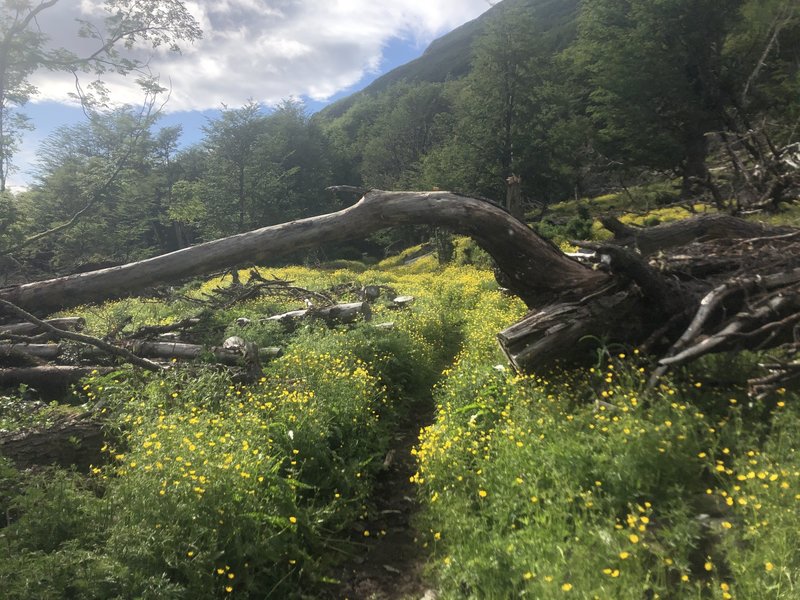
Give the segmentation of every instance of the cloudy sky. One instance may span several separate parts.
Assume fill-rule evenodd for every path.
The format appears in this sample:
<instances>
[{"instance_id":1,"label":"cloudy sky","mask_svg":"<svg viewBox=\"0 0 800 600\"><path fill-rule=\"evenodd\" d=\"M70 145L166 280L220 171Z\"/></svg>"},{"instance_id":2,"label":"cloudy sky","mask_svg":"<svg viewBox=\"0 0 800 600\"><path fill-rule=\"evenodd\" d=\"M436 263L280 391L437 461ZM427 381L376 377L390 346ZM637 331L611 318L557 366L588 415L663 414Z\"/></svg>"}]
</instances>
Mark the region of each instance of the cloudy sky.
<instances>
[{"instance_id":1,"label":"cloudy sky","mask_svg":"<svg viewBox=\"0 0 800 600\"><path fill-rule=\"evenodd\" d=\"M199 126L223 104L234 108L252 98L269 106L289 97L303 98L312 109L362 87L383 73L418 56L432 40L487 11L491 3L487 0L198 0L184 2L203 30L203 38L190 45L183 45L181 54L158 52L150 58L150 67L171 90L164 124L183 123L184 142L197 140ZM42 71L32 78L40 93L25 110L38 128L25 141L17 162L21 170L11 178L14 185L27 183L37 144L58 125L79 122L81 111L69 105L68 93L74 89L70 77ZM56 45L80 49L75 18L91 19L101 1L97 0L62 0L54 7L41 14L40 27ZM112 95L115 100L134 103L142 98L132 81L112 81Z\"/></svg>"}]
</instances>

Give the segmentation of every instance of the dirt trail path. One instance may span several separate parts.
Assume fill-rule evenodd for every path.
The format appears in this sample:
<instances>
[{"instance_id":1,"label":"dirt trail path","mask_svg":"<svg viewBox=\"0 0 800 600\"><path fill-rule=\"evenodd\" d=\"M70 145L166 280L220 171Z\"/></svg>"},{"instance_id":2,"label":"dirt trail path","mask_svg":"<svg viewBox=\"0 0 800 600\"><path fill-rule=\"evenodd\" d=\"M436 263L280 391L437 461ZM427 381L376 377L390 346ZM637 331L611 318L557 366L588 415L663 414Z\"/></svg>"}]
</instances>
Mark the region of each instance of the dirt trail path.
<instances>
[{"instance_id":1,"label":"dirt trail path","mask_svg":"<svg viewBox=\"0 0 800 600\"><path fill-rule=\"evenodd\" d=\"M363 551L342 567L339 578L343 586L335 593L339 599L359 600L435 600L436 595L424 582L422 572L426 557L424 549L415 542L415 531L412 524L413 516L417 510L416 489L409 479L415 471L416 465L411 450L417 441L420 427L432 419L431 414L426 414L396 434L393 450L387 456L386 469L377 482L373 499L375 510L372 518L355 534ZM363 529L370 531L368 538L363 535Z\"/></svg>"}]
</instances>

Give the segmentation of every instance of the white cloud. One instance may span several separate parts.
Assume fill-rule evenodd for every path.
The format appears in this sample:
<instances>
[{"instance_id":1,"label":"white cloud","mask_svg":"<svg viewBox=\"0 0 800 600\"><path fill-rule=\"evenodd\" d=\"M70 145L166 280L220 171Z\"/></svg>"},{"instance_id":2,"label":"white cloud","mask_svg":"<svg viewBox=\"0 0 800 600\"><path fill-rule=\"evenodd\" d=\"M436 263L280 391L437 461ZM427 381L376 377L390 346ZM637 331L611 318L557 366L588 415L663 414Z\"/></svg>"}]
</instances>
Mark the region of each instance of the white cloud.
<instances>
[{"instance_id":1,"label":"white cloud","mask_svg":"<svg viewBox=\"0 0 800 600\"><path fill-rule=\"evenodd\" d=\"M377 72L381 64L383 48L394 38L407 39L411 44L424 45L437 36L477 16L489 8L487 0L299 0L193 0L185 3L203 29L203 39L184 49L182 55L159 53L151 59L151 68L173 90L167 111L197 110L240 105L250 98L270 104L285 98L306 96L320 101L358 82L365 74ZM52 37L54 43L69 47L81 42L71 37L76 29L64 26L76 18L85 18L98 4L98 0L63 0L41 19L42 29ZM71 78L56 73L36 73L34 81L40 91L39 99L64 102L72 84ZM137 102L141 97L131 79L110 78L112 97L122 102Z\"/></svg>"}]
</instances>

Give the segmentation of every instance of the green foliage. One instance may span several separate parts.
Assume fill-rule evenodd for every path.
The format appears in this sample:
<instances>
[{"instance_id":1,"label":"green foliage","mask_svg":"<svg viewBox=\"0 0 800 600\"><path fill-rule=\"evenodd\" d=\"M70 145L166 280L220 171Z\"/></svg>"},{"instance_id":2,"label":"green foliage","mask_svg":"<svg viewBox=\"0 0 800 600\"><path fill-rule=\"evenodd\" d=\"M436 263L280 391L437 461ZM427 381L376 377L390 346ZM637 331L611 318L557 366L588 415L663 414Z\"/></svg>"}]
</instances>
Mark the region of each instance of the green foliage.
<instances>
[{"instance_id":1,"label":"green foliage","mask_svg":"<svg viewBox=\"0 0 800 600\"><path fill-rule=\"evenodd\" d=\"M180 0L155 1L107 0L102 4L107 16L99 22L76 19L78 26L77 36L90 41L86 56L79 56L63 48L51 47L49 35L41 29L41 14L53 6L55 2L34 3L27 0L3 0L0 4L0 192L4 192L22 131L33 127L28 119L19 111L38 91L30 81L31 75L40 68L69 72L76 76L83 71L99 76L109 72L121 74L139 73L144 86L152 91L157 84L146 72L146 62L127 52L144 41L153 48L165 47L171 51L179 51L179 42L192 42L201 36L198 24ZM86 110L94 112L106 106L108 91L102 80L98 78L81 91L78 98Z\"/></svg>"},{"instance_id":2,"label":"green foliage","mask_svg":"<svg viewBox=\"0 0 800 600\"><path fill-rule=\"evenodd\" d=\"M579 204L577 214L568 219L565 223L559 225L547 219L534 223L534 227L539 234L560 244L574 240L585 240L592 239L593 235L593 220L587 207Z\"/></svg>"},{"instance_id":3,"label":"green foliage","mask_svg":"<svg viewBox=\"0 0 800 600\"><path fill-rule=\"evenodd\" d=\"M683 598L749 596L767 588L779 598L791 598L797 591L791 582L800 565L795 546L788 538L789 523L800 515L796 462L791 441L797 422L784 400L752 405L736 383L714 390L689 374L650 390L647 386L647 363L634 356L600 354L597 368L521 378L490 366L497 358L491 334L503 320L490 309L477 320L467 322L467 345L437 392L437 420L422 432L417 450L418 470L414 478L426 503L419 525L433 554L431 566L442 597L594 597L633 598L678 595ZM716 377L701 364L696 372ZM745 371L752 363L743 358Z\"/></svg>"},{"instance_id":4,"label":"green foliage","mask_svg":"<svg viewBox=\"0 0 800 600\"><path fill-rule=\"evenodd\" d=\"M197 232L206 240L292 219L330 211L333 207L332 200L323 193L331 178L331 160L328 156L329 146L319 127L309 120L302 105L295 101L285 101L267 114L258 103L250 102L240 109L225 109L219 118L210 121L204 128L205 137L200 147L207 151L198 154L194 148L184 152L176 160L185 176L175 182L174 204L170 208L170 218Z\"/></svg>"},{"instance_id":5,"label":"green foliage","mask_svg":"<svg viewBox=\"0 0 800 600\"><path fill-rule=\"evenodd\" d=\"M784 391L762 403L747 399L743 385L760 358L742 353L711 357L651 389L646 385L651 364L637 353L600 347L595 367L523 377L511 373L495 340L496 332L523 316L524 305L499 293L490 273L469 267L439 267L432 259L428 269L380 265L366 271L314 271L300 267L263 271L320 291L344 283L385 285L416 298L410 310L393 311L385 297L373 304L373 322L333 328L306 322L290 333L271 325L230 326L238 315L253 320L292 303L260 298L208 317L217 340L224 331L285 349L284 356L268 364L262 380L243 386L212 366L187 366L161 374L125 372L87 379L76 393L78 401L101 404L111 423L106 465L94 467L89 478L55 469L25 475L0 464L0 506L11 519L0 535L0 582L7 598L212 597L263 597L266 589L281 597L322 594L339 555L354 551L349 531L369 515L372 488L395 433L416 411L425 410L431 388L437 412L415 449L421 513L415 524L441 597L605 597L638 599L645 595L700 597L754 596L766 589L776 598L795 598L800 559L792 533L800 511L800 479L794 442L800 422L795 393ZM89 330L101 331L125 312L134 315L133 327L181 318L189 306L127 300L87 312ZM228 276L184 290L199 295L230 281ZM456 247L466 253L466 240L456 239ZM391 319L394 328L375 327Z\"/></svg>"},{"instance_id":6,"label":"green foliage","mask_svg":"<svg viewBox=\"0 0 800 600\"><path fill-rule=\"evenodd\" d=\"M401 272L375 270L358 274L344 271L322 272L295 268L263 272L311 287L324 288L351 281L386 284L418 297L411 311L390 311L387 298L374 305L375 322L392 319L394 329L377 328L371 323L330 329L316 323L302 324L293 334L278 330L274 325L230 330L260 343L281 343L285 355L266 366L263 379L248 385L237 384L214 367L199 365L158 374L121 372L88 378L76 393L80 400L101 405L113 436L105 448L108 464L94 467L89 478L53 469L32 478L0 473L0 503L9 507L12 522L3 531L0 576L6 598L123 597L263 597L265 592L282 597L297 597L320 589L342 552L352 552L348 536L353 524L367 517L372 487L397 430L422 404L441 371L460 347L464 310L478 310L487 287L487 274L454 270L410 276ZM98 333L114 325L123 313L133 316L132 328L185 317L186 306L130 299L87 312L87 329ZM209 316L210 323L231 323L237 315L256 319L288 304L264 298ZM186 293L201 294L231 279L208 281Z\"/></svg>"}]
</instances>

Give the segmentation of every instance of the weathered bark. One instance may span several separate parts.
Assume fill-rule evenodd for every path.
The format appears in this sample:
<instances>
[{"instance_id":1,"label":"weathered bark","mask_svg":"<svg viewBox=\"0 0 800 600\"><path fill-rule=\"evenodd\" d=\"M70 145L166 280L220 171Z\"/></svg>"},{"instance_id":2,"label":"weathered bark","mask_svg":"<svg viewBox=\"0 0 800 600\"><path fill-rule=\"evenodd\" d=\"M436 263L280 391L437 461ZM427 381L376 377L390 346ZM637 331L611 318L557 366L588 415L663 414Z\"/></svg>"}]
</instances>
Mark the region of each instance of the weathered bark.
<instances>
[{"instance_id":1,"label":"weathered bark","mask_svg":"<svg viewBox=\"0 0 800 600\"><path fill-rule=\"evenodd\" d=\"M87 471L90 465L102 464L103 458L101 450L104 443L103 424L88 416L74 416L62 420L50 427L38 430L0 434L0 454L9 459L20 469L43 465L59 465L65 467L75 466L78 470Z\"/></svg>"},{"instance_id":2,"label":"weathered bark","mask_svg":"<svg viewBox=\"0 0 800 600\"><path fill-rule=\"evenodd\" d=\"M604 260L590 268L568 257L521 222L491 203L446 192L385 192L368 191L356 205L339 212L260 229L128 265L0 290L0 307L20 311L5 304L4 299L44 312L57 308L130 294L147 286L246 263L251 264L322 243L358 237L392 226L421 223L448 228L471 237L496 259L499 282L536 310L523 321L500 334L500 343L516 368L528 371L550 364L557 358L572 359L583 355L582 342L588 339L646 345L657 351L666 350L682 335L707 292L733 276L741 276L741 266L747 264L747 273L761 278L800 267L800 239L796 230L772 229L726 216L707 216L648 229L629 228L616 221L608 221L624 240L637 246L640 254L618 247L593 246ZM753 339L764 345L783 338L774 334L775 324L769 320L779 313L781 322L792 323L799 309L795 289L787 290L793 300L774 304L767 296L780 290L760 290L755 297L738 294L725 299L708 323L708 333L723 332L726 348L742 343L741 332L759 332ZM689 264L715 257L711 277L702 280L679 260L660 255L650 263L642 256L681 244L690 244L682 250ZM725 250L737 259L720 261L706 240L718 238L721 245L731 237L751 238ZM753 327L741 327L729 334L724 328L727 319L740 312L752 318ZM760 307L757 314L750 314L751 307ZM73 340L78 334L60 334Z\"/></svg>"},{"instance_id":3,"label":"weathered bark","mask_svg":"<svg viewBox=\"0 0 800 600\"><path fill-rule=\"evenodd\" d=\"M335 242L363 236L378 230L405 224L428 224L443 227L471 237L494 258L502 274L504 285L533 307L558 297L573 300L579 299L608 282L608 274L590 270L562 254L556 247L541 238L525 225L491 203L447 192L389 192L374 190L367 193L357 204L339 212L295 221L229 237L127 265L1 289L0 298L41 314L68 307L127 295L151 286L239 265L257 263L323 243Z\"/></svg>"},{"instance_id":4,"label":"weathered bark","mask_svg":"<svg viewBox=\"0 0 800 600\"><path fill-rule=\"evenodd\" d=\"M75 332L58 329L16 305L0 298L0 309L19 317L25 318L54 339L67 339L96 347L111 355L120 357L131 363L146 369L156 371L160 370L160 366L152 362L132 354L126 350L95 337Z\"/></svg>"},{"instance_id":5,"label":"weathered bark","mask_svg":"<svg viewBox=\"0 0 800 600\"><path fill-rule=\"evenodd\" d=\"M701 127L696 129L691 138L686 140L684 147L684 153L685 157L682 172L681 198L686 199L690 199L695 196L695 181L706 181L708 173L706 166L706 160L708 152L708 144L704 128Z\"/></svg>"},{"instance_id":6,"label":"weathered bark","mask_svg":"<svg viewBox=\"0 0 800 600\"><path fill-rule=\"evenodd\" d=\"M562 303L545 307L539 311L532 312L522 320L499 333L497 337L500 345L510 362L518 372L533 372L542 367L551 365L560 360L569 360L597 345L598 339L611 332L619 339L636 340L642 338L647 329L640 299L628 289L611 287L607 290L573 303Z\"/></svg>"},{"instance_id":7,"label":"weathered bark","mask_svg":"<svg viewBox=\"0 0 800 600\"><path fill-rule=\"evenodd\" d=\"M341 304L320 308L297 310L269 317L263 320L278 322L285 325L290 325L299 320L316 318L324 320L327 324L333 324L340 323L345 324L352 323L359 319L370 321L372 314L369 303L365 302L354 303Z\"/></svg>"},{"instance_id":8,"label":"weathered bark","mask_svg":"<svg viewBox=\"0 0 800 600\"><path fill-rule=\"evenodd\" d=\"M626 225L614 217L603 217L599 219L603 226L614 234L614 242L621 245L633 246L644 256L696 242L724 238L751 238L783 234L794 230L784 227L771 227L758 223L754 223L724 214L710 214L670 223L645 228Z\"/></svg>"},{"instance_id":9,"label":"weathered bark","mask_svg":"<svg viewBox=\"0 0 800 600\"><path fill-rule=\"evenodd\" d=\"M43 365L45 366L10 368L0 369L0 387L18 386L20 384L24 384L39 388L56 388L65 389L84 378L94 374L106 374L117 369L106 367L83 367L77 366Z\"/></svg>"},{"instance_id":10,"label":"weathered bark","mask_svg":"<svg viewBox=\"0 0 800 600\"><path fill-rule=\"evenodd\" d=\"M240 350L221 347L213 347L209 348L199 345L171 342L157 342L133 340L124 342L125 346L137 356L168 359L174 358L188 360L197 359L206 356L212 357L215 361L228 365L240 365L244 360L244 355ZM262 361L278 357L282 354L281 348L266 347L258 349L259 357Z\"/></svg>"},{"instance_id":11,"label":"weathered bark","mask_svg":"<svg viewBox=\"0 0 800 600\"><path fill-rule=\"evenodd\" d=\"M0 325L0 335L4 334L8 334L20 336L38 333L43 330L34 323L26 322L24 323L17 323L4 325ZM81 317L67 317L63 318L44 320L47 324L58 329L64 330L81 331L85 326L85 320Z\"/></svg>"},{"instance_id":12,"label":"weathered bark","mask_svg":"<svg viewBox=\"0 0 800 600\"><path fill-rule=\"evenodd\" d=\"M507 185L506 208L509 213L516 218L522 220L524 219L524 207L522 195L522 180L520 176L516 175L512 175L506 179Z\"/></svg>"},{"instance_id":13,"label":"weathered bark","mask_svg":"<svg viewBox=\"0 0 800 600\"><path fill-rule=\"evenodd\" d=\"M52 359L56 358L60 353L62 349L61 345L57 344L32 344L18 343L14 344L0 343L0 359L7 358L20 354L37 357L37 358Z\"/></svg>"}]
</instances>

